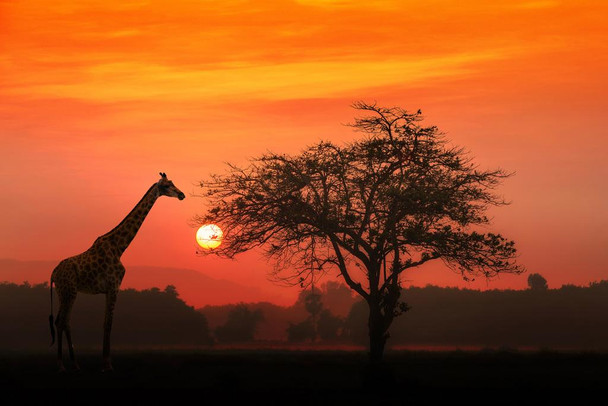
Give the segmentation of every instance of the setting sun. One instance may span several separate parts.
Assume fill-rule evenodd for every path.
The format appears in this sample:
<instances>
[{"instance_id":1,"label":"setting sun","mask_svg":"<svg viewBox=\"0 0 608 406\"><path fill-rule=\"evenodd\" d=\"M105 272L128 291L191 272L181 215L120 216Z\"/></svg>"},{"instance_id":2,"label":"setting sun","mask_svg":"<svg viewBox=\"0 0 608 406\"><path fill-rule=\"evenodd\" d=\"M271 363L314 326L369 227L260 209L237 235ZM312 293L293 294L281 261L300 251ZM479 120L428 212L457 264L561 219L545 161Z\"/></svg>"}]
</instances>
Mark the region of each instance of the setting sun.
<instances>
[{"instance_id":1,"label":"setting sun","mask_svg":"<svg viewBox=\"0 0 608 406\"><path fill-rule=\"evenodd\" d=\"M220 246L223 238L223 233L220 227L214 224L206 224L199 228L196 234L196 240L199 246L205 249L214 249Z\"/></svg>"}]
</instances>

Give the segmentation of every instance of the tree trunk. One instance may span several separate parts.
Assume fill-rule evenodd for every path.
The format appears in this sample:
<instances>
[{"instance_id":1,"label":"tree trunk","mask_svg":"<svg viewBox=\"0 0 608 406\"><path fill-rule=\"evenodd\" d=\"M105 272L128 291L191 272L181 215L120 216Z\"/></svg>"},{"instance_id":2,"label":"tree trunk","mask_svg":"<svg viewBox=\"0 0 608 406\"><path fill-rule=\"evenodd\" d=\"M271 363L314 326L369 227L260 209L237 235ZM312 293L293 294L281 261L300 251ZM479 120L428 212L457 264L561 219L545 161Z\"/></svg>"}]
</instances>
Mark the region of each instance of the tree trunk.
<instances>
[{"instance_id":1,"label":"tree trunk","mask_svg":"<svg viewBox=\"0 0 608 406\"><path fill-rule=\"evenodd\" d=\"M385 346L388 336L386 333L387 328L386 328L383 315L380 308L379 303L369 302L369 318L368 323L370 343L370 352L369 350L370 362L373 364L378 364L382 363L382 360Z\"/></svg>"}]
</instances>

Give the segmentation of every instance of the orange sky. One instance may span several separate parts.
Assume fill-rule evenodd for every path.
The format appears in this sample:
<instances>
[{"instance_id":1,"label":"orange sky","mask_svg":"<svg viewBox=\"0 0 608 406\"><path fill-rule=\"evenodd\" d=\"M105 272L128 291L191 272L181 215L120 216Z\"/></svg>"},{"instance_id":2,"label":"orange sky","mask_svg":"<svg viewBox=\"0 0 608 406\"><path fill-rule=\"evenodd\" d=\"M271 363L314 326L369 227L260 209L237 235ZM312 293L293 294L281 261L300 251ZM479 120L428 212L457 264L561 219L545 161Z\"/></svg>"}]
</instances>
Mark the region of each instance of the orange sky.
<instances>
[{"instance_id":1,"label":"orange sky","mask_svg":"<svg viewBox=\"0 0 608 406\"><path fill-rule=\"evenodd\" d=\"M109 231L125 216L162 170L187 194L196 193L195 183L213 172L222 172L224 162L240 163L267 150L292 153L323 138L339 143L357 136L341 124L353 119L352 101L361 99L415 110L421 108L429 124L438 125L457 144L469 148L483 167L500 167L518 172L500 189L513 205L493 210L495 229L518 242L522 262L530 272L541 272L553 288L565 283L583 284L608 277L607 146L605 118L608 105L608 37L605 22L608 6L603 1L374 1L164 1L0 0L0 170L3 176L0 257L59 260L87 249L97 236ZM190 196L182 202L161 198L123 258L126 264L191 267L211 276L261 288L263 299L289 304L298 291L277 287L265 280L270 265L253 252L234 262L195 255L194 231L187 220L203 210L203 201ZM467 284L440 266L430 264L405 276L414 284L456 285L477 288L526 287L525 276L505 276L494 282L479 281Z\"/></svg>"}]
</instances>

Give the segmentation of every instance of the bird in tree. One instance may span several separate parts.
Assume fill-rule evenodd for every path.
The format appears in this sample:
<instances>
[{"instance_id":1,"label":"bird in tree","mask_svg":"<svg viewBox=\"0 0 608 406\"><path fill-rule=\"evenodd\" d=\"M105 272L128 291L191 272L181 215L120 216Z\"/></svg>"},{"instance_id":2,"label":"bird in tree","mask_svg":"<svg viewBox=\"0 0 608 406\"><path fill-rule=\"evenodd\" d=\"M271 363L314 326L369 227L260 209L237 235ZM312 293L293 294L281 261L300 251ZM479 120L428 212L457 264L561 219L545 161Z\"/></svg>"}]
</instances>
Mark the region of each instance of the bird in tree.
<instances>
[{"instance_id":1,"label":"bird in tree","mask_svg":"<svg viewBox=\"0 0 608 406\"><path fill-rule=\"evenodd\" d=\"M409 308L400 298L404 271L438 259L468 280L480 275L490 278L500 273L521 273L523 269L516 261L515 243L499 234L483 231L490 221L486 214L488 207L508 204L494 190L510 174L500 169L480 170L463 148L452 146L436 126L422 126L423 117L398 107L382 107L362 101L352 105L362 114L350 125L363 136L343 146L324 141L306 148L296 156L270 152L253 159L244 167L229 164L226 173L214 175L200 184L208 205L208 211L194 218L196 222L221 224L225 232L223 245L210 253L229 258L259 246L276 265L271 275L281 282L305 285L317 280L318 275L336 270L350 288L364 299L369 309L370 358L373 364L381 361L392 320Z\"/></svg>"}]
</instances>

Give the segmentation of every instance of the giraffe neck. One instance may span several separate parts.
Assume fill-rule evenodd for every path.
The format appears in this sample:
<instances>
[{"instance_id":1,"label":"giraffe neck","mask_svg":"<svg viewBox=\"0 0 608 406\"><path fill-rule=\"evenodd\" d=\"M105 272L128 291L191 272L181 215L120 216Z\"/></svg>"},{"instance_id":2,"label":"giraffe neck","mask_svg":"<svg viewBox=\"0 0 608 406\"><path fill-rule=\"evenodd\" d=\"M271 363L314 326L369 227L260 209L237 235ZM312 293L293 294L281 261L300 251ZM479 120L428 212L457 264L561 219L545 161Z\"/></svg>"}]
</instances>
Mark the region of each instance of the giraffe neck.
<instances>
[{"instance_id":1,"label":"giraffe neck","mask_svg":"<svg viewBox=\"0 0 608 406\"><path fill-rule=\"evenodd\" d=\"M103 236L103 239L112 244L120 257L128 247L139 230L143 222L159 196L158 186L155 182L149 189L138 203L126 217L113 229Z\"/></svg>"}]
</instances>

